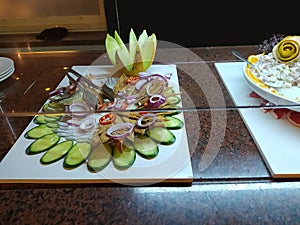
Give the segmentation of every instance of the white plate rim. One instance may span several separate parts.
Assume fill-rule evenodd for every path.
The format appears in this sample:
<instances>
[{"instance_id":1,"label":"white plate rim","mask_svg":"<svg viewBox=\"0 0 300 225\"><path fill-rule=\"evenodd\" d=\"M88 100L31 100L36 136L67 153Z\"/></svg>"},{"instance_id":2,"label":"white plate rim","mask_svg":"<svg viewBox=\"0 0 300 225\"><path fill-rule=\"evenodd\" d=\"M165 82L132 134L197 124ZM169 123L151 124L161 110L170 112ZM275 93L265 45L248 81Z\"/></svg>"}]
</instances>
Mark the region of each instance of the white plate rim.
<instances>
[{"instance_id":1,"label":"white plate rim","mask_svg":"<svg viewBox=\"0 0 300 225\"><path fill-rule=\"evenodd\" d=\"M14 68L14 61L12 59L5 57L0 57L0 68L0 75L7 73L10 69L12 69L13 66ZM5 63L8 65L3 65ZM1 68L1 67L5 67L3 68Z\"/></svg>"},{"instance_id":2,"label":"white plate rim","mask_svg":"<svg viewBox=\"0 0 300 225\"><path fill-rule=\"evenodd\" d=\"M14 67L10 70L12 71L10 71L4 76L0 76L0 82L1 82L7 79L8 78L14 73L15 69Z\"/></svg>"},{"instance_id":3,"label":"white plate rim","mask_svg":"<svg viewBox=\"0 0 300 225\"><path fill-rule=\"evenodd\" d=\"M7 76L9 74L13 71L15 71L13 70L15 69L13 65L11 68L4 73L0 74L0 78L3 77Z\"/></svg>"}]
</instances>

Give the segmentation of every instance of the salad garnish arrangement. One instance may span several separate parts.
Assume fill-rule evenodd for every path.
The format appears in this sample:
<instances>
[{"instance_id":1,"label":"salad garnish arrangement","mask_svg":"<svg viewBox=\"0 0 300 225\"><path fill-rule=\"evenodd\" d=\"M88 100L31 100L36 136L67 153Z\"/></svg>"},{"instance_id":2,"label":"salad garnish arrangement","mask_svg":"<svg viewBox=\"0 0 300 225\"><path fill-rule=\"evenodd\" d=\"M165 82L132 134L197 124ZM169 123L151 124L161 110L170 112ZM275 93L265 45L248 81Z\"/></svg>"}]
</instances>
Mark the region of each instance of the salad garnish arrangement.
<instances>
[{"instance_id":1,"label":"salad garnish arrangement","mask_svg":"<svg viewBox=\"0 0 300 225\"><path fill-rule=\"evenodd\" d=\"M273 36L259 45L259 50L263 52L256 55L249 55L248 60L255 65L254 67L247 66L246 73L250 79L261 87L270 90L274 94L295 102L299 102L300 98L300 36L294 35L286 36L279 34Z\"/></svg>"},{"instance_id":2,"label":"salad garnish arrangement","mask_svg":"<svg viewBox=\"0 0 300 225\"><path fill-rule=\"evenodd\" d=\"M49 93L49 98L42 108L42 112L33 118L34 127L25 132L25 138L33 141L26 147L26 155L40 155L40 162L43 166L62 161L64 169L73 169L85 164L90 172L98 172L107 167L110 163L120 170L125 170L133 166L137 156L149 160L153 159L158 156L162 146L168 146L176 143L176 136L172 131L180 129L184 126L184 122L178 116L181 112L181 99L179 90L173 86L171 82L172 74L148 73L148 69L153 63L156 50L156 38L155 34L150 35L144 30L138 39L132 29L129 34L130 39L128 48L123 42L116 31L114 37L108 34L106 38L106 49L113 66L118 74L108 78L107 82L102 86L96 86L88 77L71 70L67 74L69 85L58 88Z\"/></svg>"}]
</instances>

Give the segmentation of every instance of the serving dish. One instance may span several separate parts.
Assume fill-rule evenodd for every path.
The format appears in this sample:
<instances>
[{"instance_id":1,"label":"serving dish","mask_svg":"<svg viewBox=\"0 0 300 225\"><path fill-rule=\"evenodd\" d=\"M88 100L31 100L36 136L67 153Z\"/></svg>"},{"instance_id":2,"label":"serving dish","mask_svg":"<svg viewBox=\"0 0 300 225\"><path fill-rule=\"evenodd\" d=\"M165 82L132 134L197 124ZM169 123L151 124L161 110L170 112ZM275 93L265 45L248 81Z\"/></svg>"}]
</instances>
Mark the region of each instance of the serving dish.
<instances>
[{"instance_id":1,"label":"serving dish","mask_svg":"<svg viewBox=\"0 0 300 225\"><path fill-rule=\"evenodd\" d=\"M243 64L242 71L243 75L250 88L260 96L265 99L277 106L285 106L290 109L297 111L300 111L300 88L298 87L293 87L287 88L281 87L277 88L271 87L265 84L257 78L254 74L250 72L250 66L246 63Z\"/></svg>"},{"instance_id":2,"label":"serving dish","mask_svg":"<svg viewBox=\"0 0 300 225\"><path fill-rule=\"evenodd\" d=\"M87 169L87 164L85 163L73 169L65 169L63 165L63 159L48 165L42 165L40 161L42 154L36 154L30 155L26 154L26 148L33 143L33 140L25 138L25 134L36 125L33 119L26 128L7 154L0 163L0 182L7 183L66 183L126 183L126 184L166 182L191 182L193 177L186 131L185 126L180 129L172 131L175 136L177 141L171 145L159 145L159 153L156 158L146 159L137 155L134 164L125 170L121 170L117 168L111 163L101 170L93 173ZM82 75L93 74L100 80L106 76L113 70L113 66L78 66L76 65L71 68ZM152 65L146 72L164 74L169 73L173 74L170 80L170 84L178 91L179 87L176 65ZM57 87L59 88L68 84L68 80L66 76ZM175 116L184 121L183 112ZM99 114L95 113L95 117L99 118Z\"/></svg>"},{"instance_id":3,"label":"serving dish","mask_svg":"<svg viewBox=\"0 0 300 225\"><path fill-rule=\"evenodd\" d=\"M224 63L215 63L216 68L236 107L255 142L262 157L273 178L300 178L300 165L299 160L300 158L299 143L300 128L296 127L285 119L275 119L270 113L266 113L263 107L251 107L254 106L260 106L261 100L257 98L250 97L250 94L253 90L244 77L245 66L245 62L228 62ZM259 92L262 89L258 89Z\"/></svg>"}]
</instances>

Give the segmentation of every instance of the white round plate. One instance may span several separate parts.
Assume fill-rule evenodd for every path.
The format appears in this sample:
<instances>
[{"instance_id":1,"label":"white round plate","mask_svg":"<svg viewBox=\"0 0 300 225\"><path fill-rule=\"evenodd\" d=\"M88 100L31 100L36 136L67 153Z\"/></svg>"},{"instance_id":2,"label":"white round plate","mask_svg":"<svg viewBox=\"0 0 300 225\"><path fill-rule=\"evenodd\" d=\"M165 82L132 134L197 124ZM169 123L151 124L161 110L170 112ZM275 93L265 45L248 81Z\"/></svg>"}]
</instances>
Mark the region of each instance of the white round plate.
<instances>
[{"instance_id":1,"label":"white round plate","mask_svg":"<svg viewBox=\"0 0 300 225\"><path fill-rule=\"evenodd\" d=\"M0 57L0 75L1 75L8 72L8 71L12 69L13 66L14 68L14 61L12 59L5 57Z\"/></svg>"},{"instance_id":2,"label":"white round plate","mask_svg":"<svg viewBox=\"0 0 300 225\"><path fill-rule=\"evenodd\" d=\"M243 73L246 80L252 90L257 93L257 94L271 103L272 103L279 106L285 106L291 110L300 111L300 88L298 87L286 88L272 88L262 83L255 80L248 74L247 69L248 65L246 63L243 68Z\"/></svg>"},{"instance_id":3,"label":"white round plate","mask_svg":"<svg viewBox=\"0 0 300 225\"><path fill-rule=\"evenodd\" d=\"M3 77L1 74L0 78L0 82L1 82L8 78L14 73L15 69L13 66L9 71L7 71Z\"/></svg>"},{"instance_id":4,"label":"white round plate","mask_svg":"<svg viewBox=\"0 0 300 225\"><path fill-rule=\"evenodd\" d=\"M11 68L4 73L2 73L0 74L0 78L5 77L9 74L14 70L14 66L11 67Z\"/></svg>"}]
</instances>

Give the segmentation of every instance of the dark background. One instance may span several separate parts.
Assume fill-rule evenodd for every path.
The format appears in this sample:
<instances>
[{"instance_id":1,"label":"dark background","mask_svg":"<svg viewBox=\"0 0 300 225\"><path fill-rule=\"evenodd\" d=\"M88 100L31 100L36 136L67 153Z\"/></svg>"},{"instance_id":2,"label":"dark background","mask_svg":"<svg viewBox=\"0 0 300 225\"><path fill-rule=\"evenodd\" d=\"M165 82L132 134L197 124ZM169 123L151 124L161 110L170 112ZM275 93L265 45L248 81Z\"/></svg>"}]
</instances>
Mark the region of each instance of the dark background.
<instances>
[{"instance_id":1,"label":"dark background","mask_svg":"<svg viewBox=\"0 0 300 225\"><path fill-rule=\"evenodd\" d=\"M258 2L254 1L203 1L192 1L188 0L182 1L172 0L105 0L105 4L108 33L112 34L116 29L126 44L127 43L130 29L133 28L138 37L144 28L148 34L155 33L158 40L172 42L186 47L203 46L212 46L233 45L258 44L275 34L294 35L300 34L299 12L296 11L296 7L290 3L284 1L277 5L273 2L263 1Z\"/></svg>"}]
</instances>

